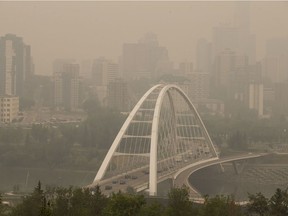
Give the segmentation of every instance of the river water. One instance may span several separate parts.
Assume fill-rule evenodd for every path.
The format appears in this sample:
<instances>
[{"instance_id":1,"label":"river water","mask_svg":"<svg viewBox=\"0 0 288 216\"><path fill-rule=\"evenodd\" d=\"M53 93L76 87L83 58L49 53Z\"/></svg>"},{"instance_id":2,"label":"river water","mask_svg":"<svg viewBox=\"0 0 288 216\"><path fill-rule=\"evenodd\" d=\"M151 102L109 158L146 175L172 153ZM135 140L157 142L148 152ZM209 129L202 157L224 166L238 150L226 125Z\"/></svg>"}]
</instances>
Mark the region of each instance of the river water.
<instances>
[{"instance_id":1,"label":"river water","mask_svg":"<svg viewBox=\"0 0 288 216\"><path fill-rule=\"evenodd\" d=\"M244 201L248 200L248 193L254 194L259 192L263 193L266 197L270 198L275 192L277 188L285 189L288 185L288 164L251 164L247 165L241 173L237 175L234 170L233 166L226 164L228 165L224 165L225 172L224 173L219 170L221 170L219 165L212 166L198 171L193 174L189 177L189 181L191 185L195 188L203 195L215 196L216 195L229 195L234 197L236 201Z\"/></svg>"}]
</instances>

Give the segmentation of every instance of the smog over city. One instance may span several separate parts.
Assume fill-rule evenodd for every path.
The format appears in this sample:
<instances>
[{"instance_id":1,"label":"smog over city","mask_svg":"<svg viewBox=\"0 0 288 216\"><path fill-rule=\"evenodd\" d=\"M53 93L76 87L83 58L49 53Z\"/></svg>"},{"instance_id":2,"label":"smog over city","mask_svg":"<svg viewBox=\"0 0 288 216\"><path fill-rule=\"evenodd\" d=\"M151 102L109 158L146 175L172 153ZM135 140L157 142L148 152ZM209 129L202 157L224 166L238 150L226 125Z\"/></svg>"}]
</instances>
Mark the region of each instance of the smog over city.
<instances>
[{"instance_id":1,"label":"smog over city","mask_svg":"<svg viewBox=\"0 0 288 216\"><path fill-rule=\"evenodd\" d=\"M157 215L161 216L188 215L210 216L225 215L288 215L288 56L288 2L284 1L79 1L0 1L0 215L18 216L121 215Z\"/></svg>"}]
</instances>

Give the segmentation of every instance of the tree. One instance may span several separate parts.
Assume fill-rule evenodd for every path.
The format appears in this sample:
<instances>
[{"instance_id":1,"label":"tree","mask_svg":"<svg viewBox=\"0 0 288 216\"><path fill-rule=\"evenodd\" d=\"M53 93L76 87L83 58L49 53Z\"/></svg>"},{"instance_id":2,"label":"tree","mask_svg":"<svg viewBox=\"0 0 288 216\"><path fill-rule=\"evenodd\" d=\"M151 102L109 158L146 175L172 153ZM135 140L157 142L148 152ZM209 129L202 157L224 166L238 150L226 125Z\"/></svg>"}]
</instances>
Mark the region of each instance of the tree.
<instances>
[{"instance_id":1,"label":"tree","mask_svg":"<svg viewBox=\"0 0 288 216\"><path fill-rule=\"evenodd\" d=\"M99 216L103 215L103 210L105 207L107 202L107 198L102 194L98 186L92 189L84 188L86 189L78 188L57 188L55 193L55 197L53 204L53 216L61 216L65 215L70 216L95 216L95 215Z\"/></svg>"},{"instance_id":2,"label":"tree","mask_svg":"<svg viewBox=\"0 0 288 216\"><path fill-rule=\"evenodd\" d=\"M240 207L236 205L234 199L228 196L220 196L218 195L210 199L207 195L205 198L204 207L203 205L202 211L202 215L205 216L212 216L210 215L217 216L240 216L241 214Z\"/></svg>"},{"instance_id":3,"label":"tree","mask_svg":"<svg viewBox=\"0 0 288 216\"><path fill-rule=\"evenodd\" d=\"M72 187L66 188L59 187L61 188L57 188L55 192L52 192L52 194L56 194L56 198L53 201L53 216L56 216L69 215L70 201L70 200L72 196Z\"/></svg>"},{"instance_id":4,"label":"tree","mask_svg":"<svg viewBox=\"0 0 288 216\"><path fill-rule=\"evenodd\" d=\"M260 216L264 216L269 215L269 210L268 199L261 193L256 193L255 195L251 194L248 195L249 200L249 204L247 205L247 209L249 214L256 214Z\"/></svg>"},{"instance_id":5,"label":"tree","mask_svg":"<svg viewBox=\"0 0 288 216\"><path fill-rule=\"evenodd\" d=\"M142 207L138 215L141 216L164 216L165 214L165 210L164 206L163 206L159 203L155 201L153 203L145 205Z\"/></svg>"},{"instance_id":6,"label":"tree","mask_svg":"<svg viewBox=\"0 0 288 216\"><path fill-rule=\"evenodd\" d=\"M3 205L2 195L0 193L0 216L2 216L6 215L7 207L4 203Z\"/></svg>"},{"instance_id":7,"label":"tree","mask_svg":"<svg viewBox=\"0 0 288 216\"><path fill-rule=\"evenodd\" d=\"M174 188L168 193L168 197L169 201L168 200L167 214L173 216L187 216L193 214L194 210L192 204L189 199L189 189L186 187L184 186L180 188Z\"/></svg>"},{"instance_id":8,"label":"tree","mask_svg":"<svg viewBox=\"0 0 288 216\"><path fill-rule=\"evenodd\" d=\"M116 194L112 194L112 195L108 202L107 206L104 211L105 212L104 216L134 216L139 214L141 210L141 209L146 203L146 202L143 195L131 194L125 194L121 192L120 192Z\"/></svg>"},{"instance_id":9,"label":"tree","mask_svg":"<svg viewBox=\"0 0 288 216\"><path fill-rule=\"evenodd\" d=\"M271 197L269 201L270 211L270 215L281 216L287 216L288 214L288 196L287 189L283 190L277 188L275 194Z\"/></svg>"},{"instance_id":10,"label":"tree","mask_svg":"<svg viewBox=\"0 0 288 216\"><path fill-rule=\"evenodd\" d=\"M38 184L31 195L24 198L22 203L15 207L12 211L11 216L51 216L52 214L50 207L50 202L48 202L44 193L42 189L41 183L39 180Z\"/></svg>"},{"instance_id":11,"label":"tree","mask_svg":"<svg viewBox=\"0 0 288 216\"><path fill-rule=\"evenodd\" d=\"M243 150L247 149L247 138L246 134L238 131L236 133L232 134L228 140L228 142L229 146L233 149L239 150Z\"/></svg>"}]
</instances>

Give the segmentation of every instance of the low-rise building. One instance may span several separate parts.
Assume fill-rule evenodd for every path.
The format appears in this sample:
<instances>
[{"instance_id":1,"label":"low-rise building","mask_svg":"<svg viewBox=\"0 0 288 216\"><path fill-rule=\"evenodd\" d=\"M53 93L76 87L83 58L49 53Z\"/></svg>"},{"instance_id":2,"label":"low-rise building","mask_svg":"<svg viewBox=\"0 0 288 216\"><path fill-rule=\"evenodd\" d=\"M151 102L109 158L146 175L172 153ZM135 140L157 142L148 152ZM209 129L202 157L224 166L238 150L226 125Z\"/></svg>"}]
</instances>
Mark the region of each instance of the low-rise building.
<instances>
[{"instance_id":1,"label":"low-rise building","mask_svg":"<svg viewBox=\"0 0 288 216\"><path fill-rule=\"evenodd\" d=\"M4 95L6 96L0 96L0 123L10 123L15 119L18 117L19 109L19 97L14 96L10 96Z\"/></svg>"}]
</instances>

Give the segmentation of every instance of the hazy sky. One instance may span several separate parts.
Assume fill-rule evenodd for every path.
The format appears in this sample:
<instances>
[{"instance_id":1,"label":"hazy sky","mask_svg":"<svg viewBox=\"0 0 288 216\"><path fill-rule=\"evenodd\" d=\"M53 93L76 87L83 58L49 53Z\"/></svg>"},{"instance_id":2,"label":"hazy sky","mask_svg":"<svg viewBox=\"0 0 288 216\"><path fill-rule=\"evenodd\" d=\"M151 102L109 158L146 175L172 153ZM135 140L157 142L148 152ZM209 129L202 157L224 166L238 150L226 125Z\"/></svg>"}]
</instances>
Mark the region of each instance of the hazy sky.
<instances>
[{"instance_id":1,"label":"hazy sky","mask_svg":"<svg viewBox=\"0 0 288 216\"><path fill-rule=\"evenodd\" d=\"M156 2L152 1L146 2L123 2L119 1L111 2L67 2L0 2L0 34L13 33L23 37L25 43L32 46L32 54L36 68L36 73L52 75L52 61L56 58L74 58L78 60L103 56L117 61L122 51L122 44L126 42L136 42L147 32L157 33L159 44L168 48L170 59L176 63L186 60L195 61L195 46L200 36L212 40L212 27L224 22L233 24L234 2L203 1L167 2ZM288 2L276 2L250 2L251 22L251 32L255 34L257 39L257 57L260 58L264 52L266 39L273 37L288 37Z\"/></svg>"}]
</instances>

